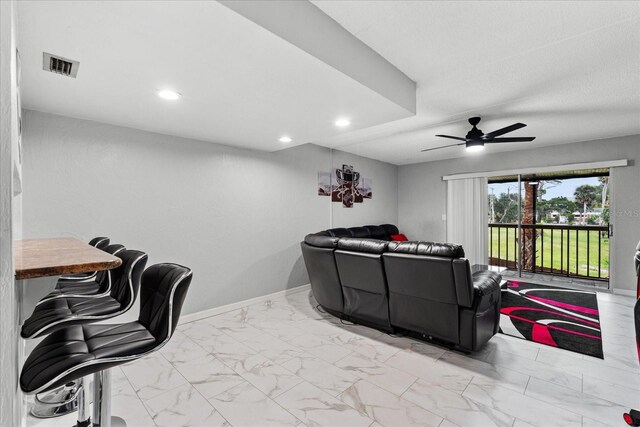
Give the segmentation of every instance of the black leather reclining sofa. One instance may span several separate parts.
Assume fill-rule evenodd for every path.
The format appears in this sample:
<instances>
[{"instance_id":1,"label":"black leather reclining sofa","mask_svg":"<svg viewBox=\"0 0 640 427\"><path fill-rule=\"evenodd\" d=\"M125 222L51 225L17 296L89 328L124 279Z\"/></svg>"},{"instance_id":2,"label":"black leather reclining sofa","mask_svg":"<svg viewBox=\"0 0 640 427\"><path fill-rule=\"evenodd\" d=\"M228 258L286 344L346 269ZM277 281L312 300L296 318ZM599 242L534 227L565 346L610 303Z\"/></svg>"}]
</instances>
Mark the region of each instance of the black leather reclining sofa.
<instances>
[{"instance_id":1,"label":"black leather reclining sofa","mask_svg":"<svg viewBox=\"0 0 640 427\"><path fill-rule=\"evenodd\" d=\"M398 233L397 227L390 224L348 228L335 228L307 235L301 245L314 296L318 303L328 312L341 318L389 332L404 332L414 336L438 340L465 351L478 351L499 329L500 287L501 276L495 272L481 271L473 274L461 246L453 244L416 241L401 242L391 241L390 236Z\"/></svg>"}]
</instances>

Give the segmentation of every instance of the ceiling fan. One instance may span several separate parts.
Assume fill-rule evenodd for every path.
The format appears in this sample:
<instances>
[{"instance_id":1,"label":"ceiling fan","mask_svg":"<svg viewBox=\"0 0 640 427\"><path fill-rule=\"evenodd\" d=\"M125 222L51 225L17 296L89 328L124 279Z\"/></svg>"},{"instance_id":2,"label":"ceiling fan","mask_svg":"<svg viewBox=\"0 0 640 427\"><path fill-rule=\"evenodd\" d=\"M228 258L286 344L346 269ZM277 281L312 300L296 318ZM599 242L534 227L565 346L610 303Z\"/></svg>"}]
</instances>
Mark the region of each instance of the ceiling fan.
<instances>
[{"instance_id":1,"label":"ceiling fan","mask_svg":"<svg viewBox=\"0 0 640 427\"><path fill-rule=\"evenodd\" d=\"M463 141L461 143L438 147L421 150L423 152L456 146L465 145L468 151L479 151L483 150L485 144L496 143L523 142L533 141L536 137L506 137L500 138L498 137L526 126L526 124L521 123L517 123L486 134L475 126L481 121L481 117L472 117L467 120L473 127L464 138L455 136L445 135L435 135L438 137L453 139Z\"/></svg>"}]
</instances>

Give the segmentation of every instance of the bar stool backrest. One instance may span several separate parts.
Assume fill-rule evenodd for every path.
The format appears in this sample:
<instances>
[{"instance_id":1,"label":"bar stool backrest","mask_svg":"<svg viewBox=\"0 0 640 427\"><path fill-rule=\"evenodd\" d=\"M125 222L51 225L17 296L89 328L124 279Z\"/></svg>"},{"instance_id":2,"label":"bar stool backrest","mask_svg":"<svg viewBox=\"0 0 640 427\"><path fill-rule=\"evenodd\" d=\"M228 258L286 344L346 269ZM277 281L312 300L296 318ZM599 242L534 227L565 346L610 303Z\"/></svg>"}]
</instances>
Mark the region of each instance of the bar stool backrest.
<instances>
[{"instance_id":1,"label":"bar stool backrest","mask_svg":"<svg viewBox=\"0 0 640 427\"><path fill-rule=\"evenodd\" d=\"M110 296L119 302L121 306L121 310L127 311L133 304L137 296L139 290L141 277L147 262L148 256L143 252L135 250L125 250L119 252L117 256L122 259L122 264L118 267L111 270L111 285Z\"/></svg>"},{"instance_id":2,"label":"bar stool backrest","mask_svg":"<svg viewBox=\"0 0 640 427\"><path fill-rule=\"evenodd\" d=\"M192 271L188 268L174 263L162 263L151 266L143 273L141 286L139 323L145 326L156 339L158 343L164 343L171 337L177 325L182 307L192 278Z\"/></svg>"},{"instance_id":3,"label":"bar stool backrest","mask_svg":"<svg viewBox=\"0 0 640 427\"><path fill-rule=\"evenodd\" d=\"M111 270L103 270L96 272L95 281L100 285L98 293L102 294L110 291L111 287L112 274ZM124 245L118 244L111 244L102 249L103 251L116 256L120 252L126 249Z\"/></svg>"},{"instance_id":4,"label":"bar stool backrest","mask_svg":"<svg viewBox=\"0 0 640 427\"><path fill-rule=\"evenodd\" d=\"M111 240L107 237L96 237L92 239L91 239L89 243L89 245L93 246L99 249L103 249L109 245L110 241Z\"/></svg>"}]
</instances>

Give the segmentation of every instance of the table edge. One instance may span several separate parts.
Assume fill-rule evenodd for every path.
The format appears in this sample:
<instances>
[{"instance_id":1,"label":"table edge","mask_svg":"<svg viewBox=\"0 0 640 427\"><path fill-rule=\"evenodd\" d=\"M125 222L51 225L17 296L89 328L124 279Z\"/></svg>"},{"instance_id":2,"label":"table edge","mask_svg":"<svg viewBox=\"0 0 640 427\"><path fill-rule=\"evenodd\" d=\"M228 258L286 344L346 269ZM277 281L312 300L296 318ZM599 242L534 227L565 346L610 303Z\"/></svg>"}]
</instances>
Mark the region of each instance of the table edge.
<instances>
[{"instance_id":1,"label":"table edge","mask_svg":"<svg viewBox=\"0 0 640 427\"><path fill-rule=\"evenodd\" d=\"M95 271L108 270L118 267L122 264L122 260L120 258L114 257L116 259L89 263L54 266L17 270L15 272L15 279L20 280L54 276Z\"/></svg>"}]
</instances>

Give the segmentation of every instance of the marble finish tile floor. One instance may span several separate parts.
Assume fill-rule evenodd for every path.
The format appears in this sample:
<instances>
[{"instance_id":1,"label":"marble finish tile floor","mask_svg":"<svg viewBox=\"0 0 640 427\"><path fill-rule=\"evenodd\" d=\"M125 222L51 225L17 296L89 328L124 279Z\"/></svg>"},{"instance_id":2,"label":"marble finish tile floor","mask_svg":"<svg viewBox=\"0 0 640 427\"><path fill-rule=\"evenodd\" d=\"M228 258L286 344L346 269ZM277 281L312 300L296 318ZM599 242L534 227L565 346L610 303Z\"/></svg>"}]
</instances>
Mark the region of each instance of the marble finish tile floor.
<instances>
[{"instance_id":1,"label":"marble finish tile floor","mask_svg":"<svg viewBox=\"0 0 640 427\"><path fill-rule=\"evenodd\" d=\"M287 295L179 326L171 343L150 357L113 369L113 414L123 416L131 427L162 426L279 426L380 427L431 426L435 427L498 426L512 427L623 426L622 413L631 407L640 408L640 372L633 345L632 298L606 293L597 294L602 320L604 360L594 358L498 334L479 352L467 355L431 344L388 334L339 320L317 308L308 286ZM74 415L43 420L27 417L27 427L57 427L74 425Z\"/></svg>"}]
</instances>

